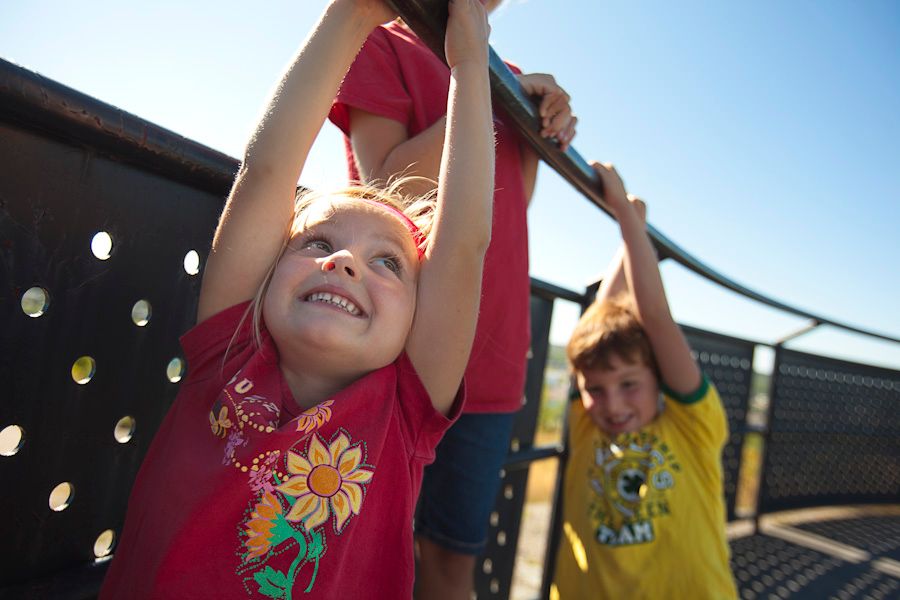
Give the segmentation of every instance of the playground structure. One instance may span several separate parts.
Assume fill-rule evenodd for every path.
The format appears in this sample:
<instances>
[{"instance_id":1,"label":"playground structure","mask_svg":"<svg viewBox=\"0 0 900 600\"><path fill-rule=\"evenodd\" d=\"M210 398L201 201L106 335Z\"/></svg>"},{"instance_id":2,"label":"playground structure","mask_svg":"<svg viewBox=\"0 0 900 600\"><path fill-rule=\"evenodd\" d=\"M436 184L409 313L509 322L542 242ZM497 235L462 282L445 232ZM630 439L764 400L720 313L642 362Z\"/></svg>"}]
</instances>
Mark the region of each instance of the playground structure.
<instances>
[{"instance_id":1,"label":"playground structure","mask_svg":"<svg viewBox=\"0 0 900 600\"><path fill-rule=\"evenodd\" d=\"M0 368L7 391L0 409L0 504L5 518L0 597L86 598L95 596L121 529L129 490L154 432L175 397L184 369L177 337L193 324L202 267L223 201L237 169L237 161L9 63L0 61L0 248L4 267L0 300L6 318L0 353ZM732 538L733 567L742 597L824 597L841 592L887 598L900 594L900 512L891 508L900 495L900 372L797 352L783 347L792 337L777 341L766 423L747 424L756 342L689 328L687 334L701 366L722 393L732 434L723 454L728 521L738 522L736 502L745 435L752 432L766 439L756 514L759 526ZM535 460L566 460L564 447L535 445L535 433L547 360L550 321L556 301L587 305L593 291L575 292L534 280L532 284L532 346L524 406L518 417L491 528L491 542L475 573L478 598L509 598L529 470ZM811 320L810 327L827 324L894 341L899 340L845 326L770 300L711 271L651 227L661 259L672 259L738 293ZM572 148L564 154L539 136L529 135L543 157L602 209L604 204L588 167ZM493 92L527 132L535 115L499 60L492 60ZM768 517L777 511L849 504L878 505L880 510L832 512L841 518L786 525ZM560 516L553 513L540 597L547 595Z\"/></svg>"}]
</instances>

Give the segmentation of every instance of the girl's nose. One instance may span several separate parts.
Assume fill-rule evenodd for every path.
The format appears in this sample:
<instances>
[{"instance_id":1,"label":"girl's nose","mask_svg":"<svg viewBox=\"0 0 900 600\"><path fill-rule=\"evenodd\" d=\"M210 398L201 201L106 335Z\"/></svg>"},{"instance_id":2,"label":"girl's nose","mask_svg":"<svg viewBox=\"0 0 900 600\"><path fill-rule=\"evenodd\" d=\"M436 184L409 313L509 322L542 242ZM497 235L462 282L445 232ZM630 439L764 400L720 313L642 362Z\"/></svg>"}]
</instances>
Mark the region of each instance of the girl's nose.
<instances>
[{"instance_id":1,"label":"girl's nose","mask_svg":"<svg viewBox=\"0 0 900 600\"><path fill-rule=\"evenodd\" d=\"M358 270L355 265L352 255L346 251L342 251L332 255L322 262L322 270L326 273L331 273L337 271L342 272L352 279L358 278Z\"/></svg>"}]
</instances>

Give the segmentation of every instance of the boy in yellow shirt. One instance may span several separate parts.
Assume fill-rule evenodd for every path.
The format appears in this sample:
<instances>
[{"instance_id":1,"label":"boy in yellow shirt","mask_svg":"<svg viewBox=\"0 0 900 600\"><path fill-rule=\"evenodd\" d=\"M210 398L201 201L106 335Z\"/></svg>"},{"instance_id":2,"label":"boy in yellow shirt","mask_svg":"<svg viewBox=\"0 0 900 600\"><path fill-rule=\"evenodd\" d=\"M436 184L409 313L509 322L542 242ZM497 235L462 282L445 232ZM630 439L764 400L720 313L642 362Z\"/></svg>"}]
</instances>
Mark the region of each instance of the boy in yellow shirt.
<instances>
[{"instance_id":1,"label":"boy in yellow shirt","mask_svg":"<svg viewBox=\"0 0 900 600\"><path fill-rule=\"evenodd\" d=\"M566 467L563 508L564 522L551 598L565 600L596 598L656 598L725 599L737 598L729 566L720 454L728 436L726 417L718 393L695 364L686 339L670 313L654 249L646 232L644 204L626 194L622 180L611 165L594 164L604 186L605 198L620 225L623 244L600 288L597 299L581 318L568 345L567 354L577 381L581 401L573 402L569 415L570 457Z\"/></svg>"}]
</instances>

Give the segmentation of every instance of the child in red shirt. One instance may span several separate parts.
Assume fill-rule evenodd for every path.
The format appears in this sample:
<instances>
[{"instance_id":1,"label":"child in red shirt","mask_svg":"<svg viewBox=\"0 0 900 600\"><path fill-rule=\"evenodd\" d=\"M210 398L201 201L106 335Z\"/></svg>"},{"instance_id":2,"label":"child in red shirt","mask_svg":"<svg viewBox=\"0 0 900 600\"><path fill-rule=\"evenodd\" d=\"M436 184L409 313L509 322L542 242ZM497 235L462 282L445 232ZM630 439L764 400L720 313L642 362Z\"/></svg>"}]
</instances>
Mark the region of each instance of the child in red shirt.
<instances>
[{"instance_id":1,"label":"child in red shirt","mask_svg":"<svg viewBox=\"0 0 900 600\"><path fill-rule=\"evenodd\" d=\"M501 113L494 117L496 145L492 240L485 259L479 318L470 360L465 373L467 398L465 412L442 439L434 461L425 471L415 527L419 554L415 597L427 600L470 597L476 558L486 546L489 519L500 483L499 471L506 459L515 412L521 409L529 342L529 279L526 211L535 181L538 157ZM373 30L344 80L329 117L344 133L349 176L352 181L383 182L398 173L424 176L416 183L427 185L437 179L446 119L446 99L450 76L448 68L422 40L399 20ZM574 137L576 121L569 105L569 97L548 74L522 74L512 65L526 94L541 97L542 135L556 138L563 150ZM489 12L498 6L499 0L486 0L485 5Z\"/></svg>"},{"instance_id":2,"label":"child in red shirt","mask_svg":"<svg viewBox=\"0 0 900 600\"><path fill-rule=\"evenodd\" d=\"M434 214L427 200L409 204L392 189L350 188L334 194L294 197L295 183L344 73L372 28L394 16L378 0L333 0L281 80L251 140L214 237L199 299L198 325L181 339L191 369L143 464L132 493L123 534L101 594L105 598L363 597L410 598L413 578L412 517L424 465L433 460L435 444L462 408L460 383L474 334L484 256L490 237L493 146L487 67L487 20L479 0L451 0L446 45L452 73L446 146Z\"/></svg>"}]
</instances>

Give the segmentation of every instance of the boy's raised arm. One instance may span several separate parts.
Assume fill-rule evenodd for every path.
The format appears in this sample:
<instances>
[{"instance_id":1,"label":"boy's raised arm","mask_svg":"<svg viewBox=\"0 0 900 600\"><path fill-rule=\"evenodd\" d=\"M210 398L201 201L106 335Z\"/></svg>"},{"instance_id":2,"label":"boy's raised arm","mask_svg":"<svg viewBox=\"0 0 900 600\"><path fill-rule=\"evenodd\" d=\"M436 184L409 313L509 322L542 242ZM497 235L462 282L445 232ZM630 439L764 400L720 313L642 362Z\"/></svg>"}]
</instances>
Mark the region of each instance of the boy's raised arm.
<instances>
[{"instance_id":1,"label":"boy's raised arm","mask_svg":"<svg viewBox=\"0 0 900 600\"><path fill-rule=\"evenodd\" d=\"M379 0L333 0L279 81L245 151L243 161L219 222L204 273L198 311L198 322L226 308L249 299L253 296L282 245L292 213L296 183L313 142L323 123L340 82L369 33L379 24L393 16Z\"/></svg>"},{"instance_id":2,"label":"boy's raised arm","mask_svg":"<svg viewBox=\"0 0 900 600\"><path fill-rule=\"evenodd\" d=\"M647 234L645 221L641 218L639 199L627 197L621 178L611 165L591 163L603 182L606 200L618 220L623 240L624 253L622 262L624 275L635 302L638 318L648 337L661 372L662 381L676 393L689 394L697 390L701 382L701 373L691 355L689 346L682 332L671 315L659 270L656 253Z\"/></svg>"},{"instance_id":3,"label":"boy's raised arm","mask_svg":"<svg viewBox=\"0 0 900 600\"><path fill-rule=\"evenodd\" d=\"M607 300L628 291L628 284L626 280L624 262L626 249L623 243L619 248L605 271L595 298L594 303L601 304ZM643 201L634 196L633 201L643 224L646 224L646 207Z\"/></svg>"},{"instance_id":4,"label":"boy's raised arm","mask_svg":"<svg viewBox=\"0 0 900 600\"><path fill-rule=\"evenodd\" d=\"M416 313L407 344L407 352L429 394L436 409L446 414L450 409L468 360L477 321L484 256L490 241L494 171L494 137L488 74L487 44L489 28L484 7L479 0L450 0L445 53L452 71L448 102L448 120L438 188L438 202L432 234L419 277Z\"/></svg>"}]
</instances>

